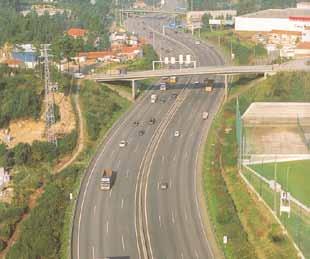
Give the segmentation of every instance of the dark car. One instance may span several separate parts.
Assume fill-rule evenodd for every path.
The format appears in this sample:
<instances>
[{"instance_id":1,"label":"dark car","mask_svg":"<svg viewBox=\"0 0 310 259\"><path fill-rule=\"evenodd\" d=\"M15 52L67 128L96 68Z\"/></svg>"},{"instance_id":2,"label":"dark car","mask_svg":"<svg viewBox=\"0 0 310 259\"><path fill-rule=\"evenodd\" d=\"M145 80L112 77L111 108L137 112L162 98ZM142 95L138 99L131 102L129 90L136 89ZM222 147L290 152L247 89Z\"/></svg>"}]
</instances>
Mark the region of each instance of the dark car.
<instances>
[{"instance_id":1,"label":"dark car","mask_svg":"<svg viewBox=\"0 0 310 259\"><path fill-rule=\"evenodd\" d=\"M155 124L156 121L155 118L151 118L149 121L150 126L151 125Z\"/></svg>"},{"instance_id":2,"label":"dark car","mask_svg":"<svg viewBox=\"0 0 310 259\"><path fill-rule=\"evenodd\" d=\"M138 134L139 136L143 136L145 133L145 131L143 130L139 130Z\"/></svg>"},{"instance_id":3,"label":"dark car","mask_svg":"<svg viewBox=\"0 0 310 259\"><path fill-rule=\"evenodd\" d=\"M162 98L160 100L161 103L165 103L166 101L166 99Z\"/></svg>"}]
</instances>

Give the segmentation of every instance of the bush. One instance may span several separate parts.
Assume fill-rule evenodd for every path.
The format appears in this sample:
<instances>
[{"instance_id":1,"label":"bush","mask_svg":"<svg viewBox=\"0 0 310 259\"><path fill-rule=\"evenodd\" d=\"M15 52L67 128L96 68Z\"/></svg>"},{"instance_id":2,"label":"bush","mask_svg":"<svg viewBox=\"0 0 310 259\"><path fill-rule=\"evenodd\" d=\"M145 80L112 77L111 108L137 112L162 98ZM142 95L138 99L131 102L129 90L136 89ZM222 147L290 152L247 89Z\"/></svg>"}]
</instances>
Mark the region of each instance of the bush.
<instances>
[{"instance_id":1,"label":"bush","mask_svg":"<svg viewBox=\"0 0 310 259\"><path fill-rule=\"evenodd\" d=\"M6 243L2 240L0 238L0 251L4 250L6 247Z\"/></svg>"},{"instance_id":2,"label":"bush","mask_svg":"<svg viewBox=\"0 0 310 259\"><path fill-rule=\"evenodd\" d=\"M0 96L1 100L0 105L0 128L8 125L11 120L16 119L27 117L31 117L37 119L40 115L42 99L40 93L41 91L38 92L39 87L42 88L43 82L37 78L34 74L29 74L29 72L20 71L13 77L7 77L0 73Z\"/></svg>"},{"instance_id":3,"label":"bush","mask_svg":"<svg viewBox=\"0 0 310 259\"><path fill-rule=\"evenodd\" d=\"M59 139L58 138L57 149L60 155L66 154L72 152L76 146L77 142L78 135L76 130L74 130L69 134L65 135L63 138Z\"/></svg>"}]
</instances>

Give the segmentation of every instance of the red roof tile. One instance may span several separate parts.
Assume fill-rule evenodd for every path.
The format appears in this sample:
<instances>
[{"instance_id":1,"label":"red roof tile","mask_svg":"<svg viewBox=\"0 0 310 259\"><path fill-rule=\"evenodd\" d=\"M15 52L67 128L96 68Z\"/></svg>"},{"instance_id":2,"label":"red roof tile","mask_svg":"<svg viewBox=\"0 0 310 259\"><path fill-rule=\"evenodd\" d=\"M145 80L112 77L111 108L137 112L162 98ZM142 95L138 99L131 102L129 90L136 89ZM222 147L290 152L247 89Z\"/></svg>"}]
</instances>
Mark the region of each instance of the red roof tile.
<instances>
[{"instance_id":1,"label":"red roof tile","mask_svg":"<svg viewBox=\"0 0 310 259\"><path fill-rule=\"evenodd\" d=\"M79 28L70 28L67 32L68 35L74 37L84 37L87 32L87 30Z\"/></svg>"},{"instance_id":2,"label":"red roof tile","mask_svg":"<svg viewBox=\"0 0 310 259\"><path fill-rule=\"evenodd\" d=\"M310 49L310 42L301 42L295 46L297 47L295 48L300 49Z\"/></svg>"}]
</instances>

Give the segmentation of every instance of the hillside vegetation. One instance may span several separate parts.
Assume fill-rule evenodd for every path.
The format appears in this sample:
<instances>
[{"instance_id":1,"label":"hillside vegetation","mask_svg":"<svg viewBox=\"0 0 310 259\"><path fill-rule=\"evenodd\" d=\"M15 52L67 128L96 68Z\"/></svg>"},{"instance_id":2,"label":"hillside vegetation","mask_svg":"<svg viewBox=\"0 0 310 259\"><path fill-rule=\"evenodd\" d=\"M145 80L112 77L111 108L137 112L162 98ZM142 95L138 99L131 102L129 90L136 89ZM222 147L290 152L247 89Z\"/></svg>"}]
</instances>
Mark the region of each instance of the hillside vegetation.
<instances>
[{"instance_id":1,"label":"hillside vegetation","mask_svg":"<svg viewBox=\"0 0 310 259\"><path fill-rule=\"evenodd\" d=\"M51 258L55 259L60 258L68 258L70 250L69 242L71 231L71 222L74 203L69 200L69 194L74 192L75 198L78 192L81 179L87 167L104 135L117 119L129 106L129 102L122 98L117 94L106 87L86 80L81 89L81 95L82 113L87 124L87 134L89 137L86 141L86 147L74 163L57 175L49 175L46 184L45 190L38 202L36 207L30 212L30 217L21 225L21 234L20 238L13 246L7 255L7 259L25 258ZM2 208L7 212L3 215L18 215L23 213L22 209L12 207L9 211L0 205L0 214ZM41 173L46 172L41 169ZM0 241L1 239L1 230L0 232Z\"/></svg>"}]
</instances>

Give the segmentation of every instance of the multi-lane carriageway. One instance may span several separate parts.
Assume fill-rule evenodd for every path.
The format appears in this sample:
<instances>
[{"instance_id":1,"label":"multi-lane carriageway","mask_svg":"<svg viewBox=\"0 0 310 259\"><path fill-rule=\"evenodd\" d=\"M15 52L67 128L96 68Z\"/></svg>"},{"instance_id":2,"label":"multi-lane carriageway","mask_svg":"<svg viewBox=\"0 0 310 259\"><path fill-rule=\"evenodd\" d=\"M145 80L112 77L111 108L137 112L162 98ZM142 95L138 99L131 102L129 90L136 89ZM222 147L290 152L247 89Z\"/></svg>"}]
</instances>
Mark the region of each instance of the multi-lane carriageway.
<instances>
[{"instance_id":1,"label":"multi-lane carriageway","mask_svg":"<svg viewBox=\"0 0 310 259\"><path fill-rule=\"evenodd\" d=\"M223 89L219 87L211 93L207 93L200 88L195 87L193 82L202 80L202 76L192 76L180 80L177 86L171 88L164 92L160 92L155 88L149 91L114 125L90 166L85 176L78 199L73 231L72 250L72 258L82 259L126 256L130 258L156 258L160 259L169 258L213 258L213 253L202 222L197 190L198 154L201 147L202 139L207 132L212 118L217 110L223 95ZM191 49L192 53L202 65L218 65L223 63L220 57L211 48L201 45ZM102 169L112 167L117 173L116 181L111 191L105 192L99 190L99 180ZM174 49L176 55L180 54L185 45L192 46L193 40L186 38L182 46ZM160 100L155 104L150 104L150 96L153 92L158 94ZM164 191L159 189L158 185L163 182L168 182L168 189ZM209 120L202 120L202 111L208 111L210 115ZM124 139L128 141L128 146L124 148L119 148L119 142ZM148 120L153 117L157 119L155 125L149 125ZM144 129L146 133L142 136L137 135L139 129ZM180 137L174 137L175 129L181 132ZM141 122L138 127L133 125L134 120ZM173 92L178 94L177 98L172 97ZM167 38L161 40L168 42Z\"/></svg>"}]
</instances>

